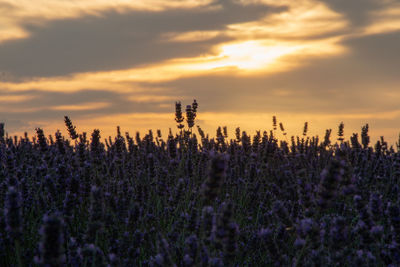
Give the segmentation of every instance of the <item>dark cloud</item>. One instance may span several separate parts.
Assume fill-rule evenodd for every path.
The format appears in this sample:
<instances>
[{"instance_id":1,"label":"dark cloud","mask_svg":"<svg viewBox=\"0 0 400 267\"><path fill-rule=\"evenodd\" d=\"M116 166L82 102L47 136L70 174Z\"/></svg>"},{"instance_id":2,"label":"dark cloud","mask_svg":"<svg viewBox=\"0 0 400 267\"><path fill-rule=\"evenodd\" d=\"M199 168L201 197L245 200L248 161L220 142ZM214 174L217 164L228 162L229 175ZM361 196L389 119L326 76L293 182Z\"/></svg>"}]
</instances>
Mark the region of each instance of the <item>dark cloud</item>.
<instances>
[{"instance_id":1,"label":"dark cloud","mask_svg":"<svg viewBox=\"0 0 400 267\"><path fill-rule=\"evenodd\" d=\"M358 64L363 65L369 70L370 74L376 73L383 77L394 78L399 78L400 60L400 54L398 50L400 46L400 31L395 32L373 35L357 38L348 39L343 44L350 47L355 60L357 60Z\"/></svg>"},{"instance_id":2,"label":"dark cloud","mask_svg":"<svg viewBox=\"0 0 400 267\"><path fill-rule=\"evenodd\" d=\"M370 21L370 15L371 11L378 10L383 7L383 1L379 0L319 0L325 3L331 8L339 13L344 14L353 25L354 26L362 26L368 24Z\"/></svg>"},{"instance_id":3,"label":"dark cloud","mask_svg":"<svg viewBox=\"0 0 400 267\"><path fill-rule=\"evenodd\" d=\"M262 5L255 5L243 6L232 1L221 0L214 4L223 8L198 8L183 10L169 10L162 12L131 11L123 14L116 12L106 12L100 16L87 16L82 18L56 21L40 26L35 23L25 23L24 28L31 34L30 38L10 41L0 44L0 71L6 72L16 76L52 76L78 72L120 69L131 67L142 64L156 62L177 57L185 57L196 56L208 52L211 46L229 40L226 36L218 36L210 40L185 43L165 43L160 36L168 32L181 32L201 30L222 30L227 24L257 20L270 12L279 12L285 9Z\"/></svg>"}]
</instances>

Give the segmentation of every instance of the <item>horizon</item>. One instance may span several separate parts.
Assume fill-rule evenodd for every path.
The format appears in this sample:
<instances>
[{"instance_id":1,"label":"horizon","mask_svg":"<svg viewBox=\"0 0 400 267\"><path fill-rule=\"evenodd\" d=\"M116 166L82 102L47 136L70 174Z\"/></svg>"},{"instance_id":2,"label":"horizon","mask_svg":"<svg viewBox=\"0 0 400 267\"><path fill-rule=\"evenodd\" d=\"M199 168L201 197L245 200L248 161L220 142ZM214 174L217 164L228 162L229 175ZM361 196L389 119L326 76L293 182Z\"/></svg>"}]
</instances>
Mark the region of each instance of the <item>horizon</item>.
<instances>
[{"instance_id":1,"label":"horizon","mask_svg":"<svg viewBox=\"0 0 400 267\"><path fill-rule=\"evenodd\" d=\"M235 140L235 132L239 127L241 135L244 131L250 138L260 133L262 137L266 133L269 137L272 133L277 142L286 141L289 145L292 138L298 138L306 140L314 138L318 138L320 143L322 143L326 133L330 129L330 140L332 145L340 144L339 128L341 123L343 123L344 129L342 134L343 142L350 144L353 134L357 134L358 142L362 142L362 128L368 126L367 133L370 139L369 146L373 148L377 142L383 140L387 143L388 147L400 148L400 132L397 140L392 141L381 135L379 136L374 135L374 130L371 135L371 129L368 123L362 126L358 132L351 132L346 131L346 125L342 122L338 124L336 128L326 128L324 133L320 134L310 130L310 123L306 121L302 123L302 128L295 132L292 130L288 130L283 122L278 120L276 116L271 117L271 127L267 129L257 129L250 131L239 126L229 128L225 125L216 126L214 130L214 134L197 124L197 117L195 118L193 127L189 128L187 122L186 116L183 111L183 118L184 118L182 131L186 131L193 133L198 140L201 140L199 128L204 133L207 138L214 139L218 137L218 128L221 130L227 130L228 137L226 141ZM78 125L68 116L63 116L71 120L72 124L76 129L78 135L85 134L89 139L94 130L98 130L100 135L101 140L105 141L109 138L116 138L119 131L124 138L128 134L132 137L138 133L142 139L146 135L151 131L154 136L158 136L158 130L161 134L161 139L167 139L170 133L174 136L179 136L181 131L178 127L178 123L176 121L174 127L169 127L168 129L152 128L145 130L131 130L122 128L120 125L115 126L113 130L105 131L100 128L96 128L90 129L87 127L82 128ZM29 139L37 137L37 130L42 128L38 127L33 130L32 134L26 131L22 133L14 134L8 133L7 128L4 122L0 122L3 127L5 137L11 138L16 137L21 138L26 135ZM45 137L55 137L57 132L60 132L64 138L72 140L64 118L63 127L57 129L52 132L48 132L44 131ZM305 128L305 124L307 124L306 132L304 132ZM280 128L280 123L284 129ZM176 116L173 119L175 120Z\"/></svg>"}]
</instances>

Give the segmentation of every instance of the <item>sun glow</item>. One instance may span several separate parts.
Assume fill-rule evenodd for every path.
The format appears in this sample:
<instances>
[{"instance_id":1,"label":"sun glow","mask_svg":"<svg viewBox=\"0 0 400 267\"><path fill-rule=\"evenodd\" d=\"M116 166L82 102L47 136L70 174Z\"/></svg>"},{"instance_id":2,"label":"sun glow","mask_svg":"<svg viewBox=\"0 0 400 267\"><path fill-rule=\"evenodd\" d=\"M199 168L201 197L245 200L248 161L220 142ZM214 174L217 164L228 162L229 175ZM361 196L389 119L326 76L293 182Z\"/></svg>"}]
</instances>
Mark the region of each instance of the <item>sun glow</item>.
<instances>
[{"instance_id":1,"label":"sun glow","mask_svg":"<svg viewBox=\"0 0 400 267\"><path fill-rule=\"evenodd\" d=\"M278 58L287 54L291 53L300 48L300 46L267 45L254 41L248 41L242 43L232 44L223 46L221 55L223 58L220 63L223 66L236 66L241 69L258 69L269 65L275 62Z\"/></svg>"},{"instance_id":2,"label":"sun glow","mask_svg":"<svg viewBox=\"0 0 400 267\"><path fill-rule=\"evenodd\" d=\"M269 73L284 71L296 67L299 63L299 58L305 56L326 56L334 54L346 53L345 48L338 43L341 38L332 38L321 41L299 42L292 42L265 40L249 40L244 42L224 44L216 48L217 54L216 56L203 57L195 58L191 60L183 60L175 65L175 68L185 71L198 71L235 70L241 70L241 72L236 74Z\"/></svg>"},{"instance_id":3,"label":"sun glow","mask_svg":"<svg viewBox=\"0 0 400 267\"><path fill-rule=\"evenodd\" d=\"M304 46L298 44L282 43L277 44L269 41L250 40L244 42L223 44L215 49L217 55L213 56L201 57L191 61L188 60L182 61L175 67L193 71L204 71L229 70L238 69L246 73L261 72L280 71L288 67L289 63L280 60L283 56L292 54L299 50L304 48Z\"/></svg>"}]
</instances>

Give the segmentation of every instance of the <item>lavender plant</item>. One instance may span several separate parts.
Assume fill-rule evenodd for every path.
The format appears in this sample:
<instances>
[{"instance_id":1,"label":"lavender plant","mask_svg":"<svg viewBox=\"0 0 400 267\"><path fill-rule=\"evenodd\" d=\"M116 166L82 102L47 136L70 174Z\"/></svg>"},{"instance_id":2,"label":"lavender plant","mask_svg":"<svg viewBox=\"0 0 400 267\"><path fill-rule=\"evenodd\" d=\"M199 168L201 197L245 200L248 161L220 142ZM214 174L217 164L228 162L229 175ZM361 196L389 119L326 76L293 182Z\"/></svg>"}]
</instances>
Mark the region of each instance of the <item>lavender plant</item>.
<instances>
[{"instance_id":1,"label":"lavender plant","mask_svg":"<svg viewBox=\"0 0 400 267\"><path fill-rule=\"evenodd\" d=\"M86 133L78 133L68 116L64 117L67 130L67 137L59 130L53 135L45 135L43 129L37 128L34 138L7 136L4 123L0 123L0 266L400 266L400 147L390 147L383 137L372 145L367 124L347 141L344 135L344 124L340 123L336 142L331 140L331 129L327 130L324 139L309 135L307 122L300 136L288 137L283 125L273 116L271 129L251 134L236 128L234 139L229 139L227 127L218 127L216 137L211 137L197 125L199 140L193 130L198 109L197 100L186 106L184 118L181 102L175 102L175 118L178 128L178 133L169 132L164 139L162 132L131 135L127 132L123 136L118 126L116 136L101 139L101 131L94 129L89 139ZM278 140L278 125L285 140Z\"/></svg>"}]
</instances>

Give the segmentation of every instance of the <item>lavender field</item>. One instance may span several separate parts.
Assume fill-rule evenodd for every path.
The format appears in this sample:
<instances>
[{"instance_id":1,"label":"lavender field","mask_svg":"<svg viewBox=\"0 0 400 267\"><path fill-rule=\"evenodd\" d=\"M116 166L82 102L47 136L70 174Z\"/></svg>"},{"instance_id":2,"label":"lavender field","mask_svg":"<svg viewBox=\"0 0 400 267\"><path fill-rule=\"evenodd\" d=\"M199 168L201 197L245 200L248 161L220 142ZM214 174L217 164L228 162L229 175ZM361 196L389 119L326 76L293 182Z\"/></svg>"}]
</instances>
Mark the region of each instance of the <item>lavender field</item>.
<instances>
[{"instance_id":1,"label":"lavender field","mask_svg":"<svg viewBox=\"0 0 400 267\"><path fill-rule=\"evenodd\" d=\"M36 137L10 137L5 134L6 124L0 126L0 266L400 266L400 143L390 147L383 138L374 144L370 143L367 124L347 141L344 137L344 125L340 124L337 130L326 130L326 136L321 138L307 136L307 123L299 137L288 137L282 124L274 117L268 130L251 135L237 128L235 137L229 137L226 128L218 128L216 138L211 138L196 125L197 102L184 108L177 101L175 119L177 127L166 134L159 131L133 136L118 129L115 137L104 138L98 129L89 134L79 132L79 124L76 129L69 117L64 117L69 136L63 136L60 131L51 136L38 127ZM278 141L277 134L285 137Z\"/></svg>"}]
</instances>

